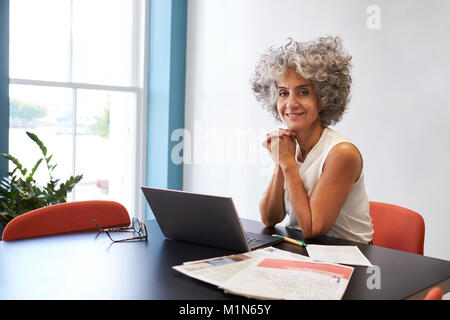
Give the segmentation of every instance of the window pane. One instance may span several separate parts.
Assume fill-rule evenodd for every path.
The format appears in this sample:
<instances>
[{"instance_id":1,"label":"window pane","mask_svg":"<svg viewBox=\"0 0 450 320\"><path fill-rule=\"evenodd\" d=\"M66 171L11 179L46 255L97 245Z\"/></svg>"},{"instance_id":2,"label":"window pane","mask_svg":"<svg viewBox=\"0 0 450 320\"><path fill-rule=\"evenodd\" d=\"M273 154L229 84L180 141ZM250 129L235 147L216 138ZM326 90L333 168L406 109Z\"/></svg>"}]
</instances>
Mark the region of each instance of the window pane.
<instances>
[{"instance_id":1,"label":"window pane","mask_svg":"<svg viewBox=\"0 0 450 320\"><path fill-rule=\"evenodd\" d=\"M70 17L70 0L15 0L10 2L10 78L19 78L52 81L68 81L69 61Z\"/></svg>"},{"instance_id":2,"label":"window pane","mask_svg":"<svg viewBox=\"0 0 450 320\"><path fill-rule=\"evenodd\" d=\"M133 144L131 130L136 98L134 93L125 93L94 90L77 90L77 126L76 149L76 174L83 174L84 178L75 189L75 200L100 199L108 199L120 202L130 211L132 191L131 187L133 172L132 163L133 159L132 150Z\"/></svg>"},{"instance_id":3,"label":"window pane","mask_svg":"<svg viewBox=\"0 0 450 320\"><path fill-rule=\"evenodd\" d=\"M73 82L128 86L131 85L132 55L132 34L133 30L132 11L133 1L113 0L100 0L96 1L80 0L73 0Z\"/></svg>"},{"instance_id":4,"label":"window pane","mask_svg":"<svg viewBox=\"0 0 450 320\"><path fill-rule=\"evenodd\" d=\"M53 154L50 164L58 164L53 172L53 176L64 181L72 175L72 134L71 130L72 124L72 89L44 87L40 86L10 85L10 118L9 141L9 153L16 157L29 172L39 158L43 156L38 146L26 135L26 131L34 132L47 148L48 152L47 156ZM49 174L45 163L41 163L34 176L39 185L46 185L49 180ZM10 162L8 167L11 169L15 166Z\"/></svg>"}]
</instances>

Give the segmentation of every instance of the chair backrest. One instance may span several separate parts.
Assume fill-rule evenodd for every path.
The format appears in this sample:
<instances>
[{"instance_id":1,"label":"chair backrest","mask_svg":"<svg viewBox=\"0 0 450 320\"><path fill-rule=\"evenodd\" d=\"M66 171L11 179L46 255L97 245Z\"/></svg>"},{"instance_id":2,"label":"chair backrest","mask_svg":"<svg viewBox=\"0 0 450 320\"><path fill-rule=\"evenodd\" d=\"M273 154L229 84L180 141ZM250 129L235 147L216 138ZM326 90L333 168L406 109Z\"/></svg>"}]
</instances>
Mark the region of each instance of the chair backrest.
<instances>
[{"instance_id":1,"label":"chair backrest","mask_svg":"<svg viewBox=\"0 0 450 320\"><path fill-rule=\"evenodd\" d=\"M373 244L379 246L390 248L423 255L425 228L425 224L421 215L411 210L395 205L378 202L370 202L370 213L372 220L374 232L373 239Z\"/></svg>"},{"instance_id":2,"label":"chair backrest","mask_svg":"<svg viewBox=\"0 0 450 320\"><path fill-rule=\"evenodd\" d=\"M433 287L426 295L424 299L425 300L442 300L443 296L443 292L441 288L439 287Z\"/></svg>"},{"instance_id":3,"label":"chair backrest","mask_svg":"<svg viewBox=\"0 0 450 320\"><path fill-rule=\"evenodd\" d=\"M35 237L83 230L96 229L95 218L101 227L130 225L130 217L125 207L119 203L113 201L93 200L91 201L84 201L63 203L40 208L23 214L11 220L6 226L3 232L2 240L11 240Z\"/></svg>"}]
</instances>

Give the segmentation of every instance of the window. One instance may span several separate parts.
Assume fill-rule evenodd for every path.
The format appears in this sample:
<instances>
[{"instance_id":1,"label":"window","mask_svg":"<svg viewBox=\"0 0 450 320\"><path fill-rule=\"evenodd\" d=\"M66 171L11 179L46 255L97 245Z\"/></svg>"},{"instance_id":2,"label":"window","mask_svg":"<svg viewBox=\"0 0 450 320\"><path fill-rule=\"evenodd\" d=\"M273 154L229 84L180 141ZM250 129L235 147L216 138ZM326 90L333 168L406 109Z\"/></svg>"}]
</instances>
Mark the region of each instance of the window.
<instances>
[{"instance_id":1,"label":"window","mask_svg":"<svg viewBox=\"0 0 450 320\"><path fill-rule=\"evenodd\" d=\"M145 213L139 186L144 184L143 159L145 147L141 142L144 135L145 85L144 77L145 63L146 16L147 0L11 0L10 5L10 112L9 151L28 167L32 166L39 156L39 150L26 135L25 131L35 132L53 155L53 162L58 164L54 176L66 180L70 175L83 174L83 179L68 197L69 201L93 199L108 199L120 202L127 207L131 215L142 217ZM48 174L43 167L36 174L36 180L46 182Z\"/></svg>"}]
</instances>

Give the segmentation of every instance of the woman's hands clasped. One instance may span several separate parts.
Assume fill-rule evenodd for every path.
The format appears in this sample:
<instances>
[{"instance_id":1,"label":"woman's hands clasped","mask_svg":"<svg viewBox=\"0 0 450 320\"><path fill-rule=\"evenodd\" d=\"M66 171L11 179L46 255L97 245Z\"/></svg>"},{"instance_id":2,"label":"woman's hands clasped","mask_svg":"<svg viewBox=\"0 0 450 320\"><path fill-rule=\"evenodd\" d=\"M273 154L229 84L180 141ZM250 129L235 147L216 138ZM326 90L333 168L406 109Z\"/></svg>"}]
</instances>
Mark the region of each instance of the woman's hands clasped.
<instances>
[{"instance_id":1,"label":"woman's hands clasped","mask_svg":"<svg viewBox=\"0 0 450 320\"><path fill-rule=\"evenodd\" d=\"M296 138L295 140L296 133L293 131L287 129L279 128L279 130L273 130L266 135L266 139L263 141L262 146L266 148L269 152L274 163L274 164L279 165L283 170L288 164L296 163L295 159L296 153Z\"/></svg>"}]
</instances>

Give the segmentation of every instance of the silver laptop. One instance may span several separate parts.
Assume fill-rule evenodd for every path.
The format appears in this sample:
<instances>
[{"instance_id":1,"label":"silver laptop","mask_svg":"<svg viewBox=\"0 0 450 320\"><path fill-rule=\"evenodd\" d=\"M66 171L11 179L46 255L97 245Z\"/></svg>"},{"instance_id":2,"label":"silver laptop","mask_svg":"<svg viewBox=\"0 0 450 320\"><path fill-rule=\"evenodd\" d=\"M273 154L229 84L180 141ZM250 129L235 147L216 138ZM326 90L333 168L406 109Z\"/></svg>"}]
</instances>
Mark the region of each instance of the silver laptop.
<instances>
[{"instance_id":1,"label":"silver laptop","mask_svg":"<svg viewBox=\"0 0 450 320\"><path fill-rule=\"evenodd\" d=\"M141 188L165 237L206 245L245 252L282 241L282 239L276 238L268 235L245 232L242 226L232 199L233 198L208 195L176 190L153 188L143 186Z\"/></svg>"}]
</instances>

